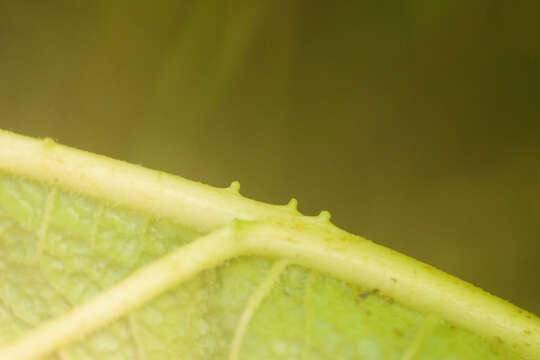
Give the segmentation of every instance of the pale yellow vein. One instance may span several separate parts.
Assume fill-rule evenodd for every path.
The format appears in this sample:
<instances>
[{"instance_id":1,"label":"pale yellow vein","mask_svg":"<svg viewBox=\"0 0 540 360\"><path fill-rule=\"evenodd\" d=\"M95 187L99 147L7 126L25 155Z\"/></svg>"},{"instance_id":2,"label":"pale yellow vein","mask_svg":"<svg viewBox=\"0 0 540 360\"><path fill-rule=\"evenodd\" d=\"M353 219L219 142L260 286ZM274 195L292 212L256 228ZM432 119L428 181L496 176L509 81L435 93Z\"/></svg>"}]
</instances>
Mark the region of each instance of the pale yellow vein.
<instances>
[{"instance_id":1,"label":"pale yellow vein","mask_svg":"<svg viewBox=\"0 0 540 360\"><path fill-rule=\"evenodd\" d=\"M97 247L96 246L96 238L100 219L103 212L104 207L101 203L95 212L92 222L90 237L90 241L93 248Z\"/></svg>"},{"instance_id":2,"label":"pale yellow vein","mask_svg":"<svg viewBox=\"0 0 540 360\"><path fill-rule=\"evenodd\" d=\"M305 283L304 295L303 300L305 318L304 325L304 336L305 352L303 357L305 360L309 360L310 356L310 351L312 344L312 335L311 331L313 322L313 310L312 299L313 283L315 279L315 275L313 271L310 271Z\"/></svg>"},{"instance_id":3,"label":"pale yellow vein","mask_svg":"<svg viewBox=\"0 0 540 360\"><path fill-rule=\"evenodd\" d=\"M135 315L131 313L128 317L129 330L130 330L131 335L134 340L136 352L137 359L142 360L146 360L148 359L144 350L144 348L141 336L138 325L136 323Z\"/></svg>"},{"instance_id":4,"label":"pale yellow vein","mask_svg":"<svg viewBox=\"0 0 540 360\"><path fill-rule=\"evenodd\" d=\"M71 356L69 354L66 349L60 349L57 353L60 360L71 360Z\"/></svg>"},{"instance_id":5,"label":"pale yellow vein","mask_svg":"<svg viewBox=\"0 0 540 360\"><path fill-rule=\"evenodd\" d=\"M9 225L2 228L0 228L0 236L4 235L6 232L10 230L13 225L14 224L9 224ZM10 220L13 220L16 224L17 222L17 221L13 219Z\"/></svg>"},{"instance_id":6,"label":"pale yellow vein","mask_svg":"<svg viewBox=\"0 0 540 360\"><path fill-rule=\"evenodd\" d=\"M46 237L56 197L57 193L57 187L51 187L46 200L44 213L41 222L40 226L37 232L37 245L36 249L35 260L38 260L42 253L45 247Z\"/></svg>"},{"instance_id":7,"label":"pale yellow vein","mask_svg":"<svg viewBox=\"0 0 540 360\"><path fill-rule=\"evenodd\" d=\"M290 264L289 260L284 259L276 262L273 265L265 279L261 282L256 290L250 297L236 327L229 355L229 360L237 360L239 355L240 349L250 320L258 307L274 285L278 280L285 268Z\"/></svg>"},{"instance_id":8,"label":"pale yellow vein","mask_svg":"<svg viewBox=\"0 0 540 360\"><path fill-rule=\"evenodd\" d=\"M414 339L402 356L401 360L412 360L417 353L425 339L429 336L434 329L437 324L439 320L438 316L437 316L432 313L427 315Z\"/></svg>"},{"instance_id":9,"label":"pale yellow vein","mask_svg":"<svg viewBox=\"0 0 540 360\"><path fill-rule=\"evenodd\" d=\"M27 360L34 359L47 355L67 344L81 338L92 331L122 316L139 307L152 298L173 286L194 276L202 271L213 267L232 257L237 256L241 251L240 245L233 235L234 231L232 227L226 227L198 239L177 249L171 253L137 271L126 279L101 293L63 315L46 321L19 338L8 344L0 346L0 359Z\"/></svg>"},{"instance_id":10,"label":"pale yellow vein","mask_svg":"<svg viewBox=\"0 0 540 360\"><path fill-rule=\"evenodd\" d=\"M8 315L9 316L14 320L14 324L13 324L18 332L24 332L26 328L27 329L32 327L33 326L29 323L23 318L17 314L16 313L13 309L5 300L0 297L0 305Z\"/></svg>"}]
</instances>

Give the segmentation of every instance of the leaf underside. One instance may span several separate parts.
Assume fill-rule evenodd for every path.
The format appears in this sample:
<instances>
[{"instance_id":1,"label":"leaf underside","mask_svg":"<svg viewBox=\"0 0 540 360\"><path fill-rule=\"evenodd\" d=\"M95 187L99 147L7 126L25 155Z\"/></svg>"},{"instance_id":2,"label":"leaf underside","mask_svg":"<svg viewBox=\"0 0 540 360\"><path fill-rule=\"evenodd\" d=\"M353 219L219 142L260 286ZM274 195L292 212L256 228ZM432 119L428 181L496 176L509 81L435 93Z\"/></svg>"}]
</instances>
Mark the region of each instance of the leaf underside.
<instances>
[{"instance_id":1,"label":"leaf underside","mask_svg":"<svg viewBox=\"0 0 540 360\"><path fill-rule=\"evenodd\" d=\"M88 359L307 359L519 359L501 344L490 342L470 332L453 326L444 320L412 310L373 288L363 288L297 265L284 266L258 302L253 304L253 312L241 337L237 354L231 354L231 346L248 305L280 259L244 256L230 260L169 289L136 310L76 342L55 350L47 359L69 360ZM129 276L135 270L204 235L172 221L121 207L103 200L90 198L6 173L0 173L0 346L21 336L44 321L61 315Z\"/></svg>"}]
</instances>

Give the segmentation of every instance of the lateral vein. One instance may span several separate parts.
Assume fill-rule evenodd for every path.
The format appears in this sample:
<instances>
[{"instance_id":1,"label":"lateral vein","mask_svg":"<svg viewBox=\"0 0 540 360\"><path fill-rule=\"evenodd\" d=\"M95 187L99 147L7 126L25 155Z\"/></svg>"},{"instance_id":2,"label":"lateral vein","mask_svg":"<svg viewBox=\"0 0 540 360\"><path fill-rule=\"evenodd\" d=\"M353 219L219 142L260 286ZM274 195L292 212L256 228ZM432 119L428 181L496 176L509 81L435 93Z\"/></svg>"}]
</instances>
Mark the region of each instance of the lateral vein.
<instances>
[{"instance_id":1,"label":"lateral vein","mask_svg":"<svg viewBox=\"0 0 540 360\"><path fill-rule=\"evenodd\" d=\"M228 226L200 238L182 247L146 266L111 288L97 295L85 303L63 315L45 322L36 328L30 330L27 334L0 348L0 360L25 360L36 359L47 355L65 345L72 342L139 307L152 298L180 282L192 277L204 270L215 266L230 258L237 256L241 251L235 238L234 229Z\"/></svg>"},{"instance_id":2,"label":"lateral vein","mask_svg":"<svg viewBox=\"0 0 540 360\"><path fill-rule=\"evenodd\" d=\"M402 356L401 360L412 360L417 353L421 346L425 340L433 331L438 322L439 318L435 314L431 313L426 316L423 322L413 341L408 347Z\"/></svg>"},{"instance_id":3,"label":"lateral vein","mask_svg":"<svg viewBox=\"0 0 540 360\"><path fill-rule=\"evenodd\" d=\"M305 319L304 324L304 337L305 351L303 358L305 360L309 360L310 354L310 350L312 346L312 333L311 331L313 323L313 307L312 300L313 284L315 279L315 275L313 270L311 270L305 283L304 295L303 299Z\"/></svg>"},{"instance_id":4,"label":"lateral vein","mask_svg":"<svg viewBox=\"0 0 540 360\"><path fill-rule=\"evenodd\" d=\"M136 320L133 313L128 316L128 322L130 333L134 341L135 346L136 350L136 355L138 360L147 360L147 357L145 352L144 349L138 326L136 323Z\"/></svg>"},{"instance_id":5,"label":"lateral vein","mask_svg":"<svg viewBox=\"0 0 540 360\"><path fill-rule=\"evenodd\" d=\"M256 290L250 297L236 327L229 355L229 360L237 360L239 355L240 350L247 328L252 317L261 303L268 294L276 282L278 281L281 274L290 263L288 259L283 259L274 263L265 279L261 282Z\"/></svg>"},{"instance_id":6,"label":"lateral vein","mask_svg":"<svg viewBox=\"0 0 540 360\"><path fill-rule=\"evenodd\" d=\"M35 258L36 262L41 256L45 247L46 237L50 221L51 216L54 206L57 194L57 187L52 187L47 196L44 213L42 219L40 226L37 232L37 238L38 238L36 250Z\"/></svg>"}]
</instances>

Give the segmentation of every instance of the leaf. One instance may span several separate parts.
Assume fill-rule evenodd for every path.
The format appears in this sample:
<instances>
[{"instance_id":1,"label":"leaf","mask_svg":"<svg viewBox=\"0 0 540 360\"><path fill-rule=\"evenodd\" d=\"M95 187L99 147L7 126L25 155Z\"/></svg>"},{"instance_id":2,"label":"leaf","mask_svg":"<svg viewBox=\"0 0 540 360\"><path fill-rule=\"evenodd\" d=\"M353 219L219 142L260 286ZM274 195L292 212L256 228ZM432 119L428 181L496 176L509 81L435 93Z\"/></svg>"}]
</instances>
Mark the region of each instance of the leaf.
<instances>
[{"instance_id":1,"label":"leaf","mask_svg":"<svg viewBox=\"0 0 540 360\"><path fill-rule=\"evenodd\" d=\"M282 206L264 204L241 197L237 181L224 190L58 145L49 139L41 141L0 131L0 359L248 359L535 359L540 357L540 322L537 317L439 270L332 226L327 211L315 217L303 216L296 210L296 200Z\"/></svg>"}]
</instances>

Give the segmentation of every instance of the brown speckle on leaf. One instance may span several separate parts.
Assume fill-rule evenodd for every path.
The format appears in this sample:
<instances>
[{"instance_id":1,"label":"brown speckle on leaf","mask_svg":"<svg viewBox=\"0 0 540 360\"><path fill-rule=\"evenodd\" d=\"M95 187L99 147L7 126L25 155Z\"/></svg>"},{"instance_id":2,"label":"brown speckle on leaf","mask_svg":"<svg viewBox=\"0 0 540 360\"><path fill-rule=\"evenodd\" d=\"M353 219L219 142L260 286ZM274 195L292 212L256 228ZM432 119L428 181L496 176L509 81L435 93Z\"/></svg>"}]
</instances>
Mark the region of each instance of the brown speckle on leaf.
<instances>
[{"instance_id":1,"label":"brown speckle on leaf","mask_svg":"<svg viewBox=\"0 0 540 360\"><path fill-rule=\"evenodd\" d=\"M377 294L379 291L379 289L375 288L369 291L361 292L358 295L358 297L362 299L366 299L369 296L373 294Z\"/></svg>"}]
</instances>

